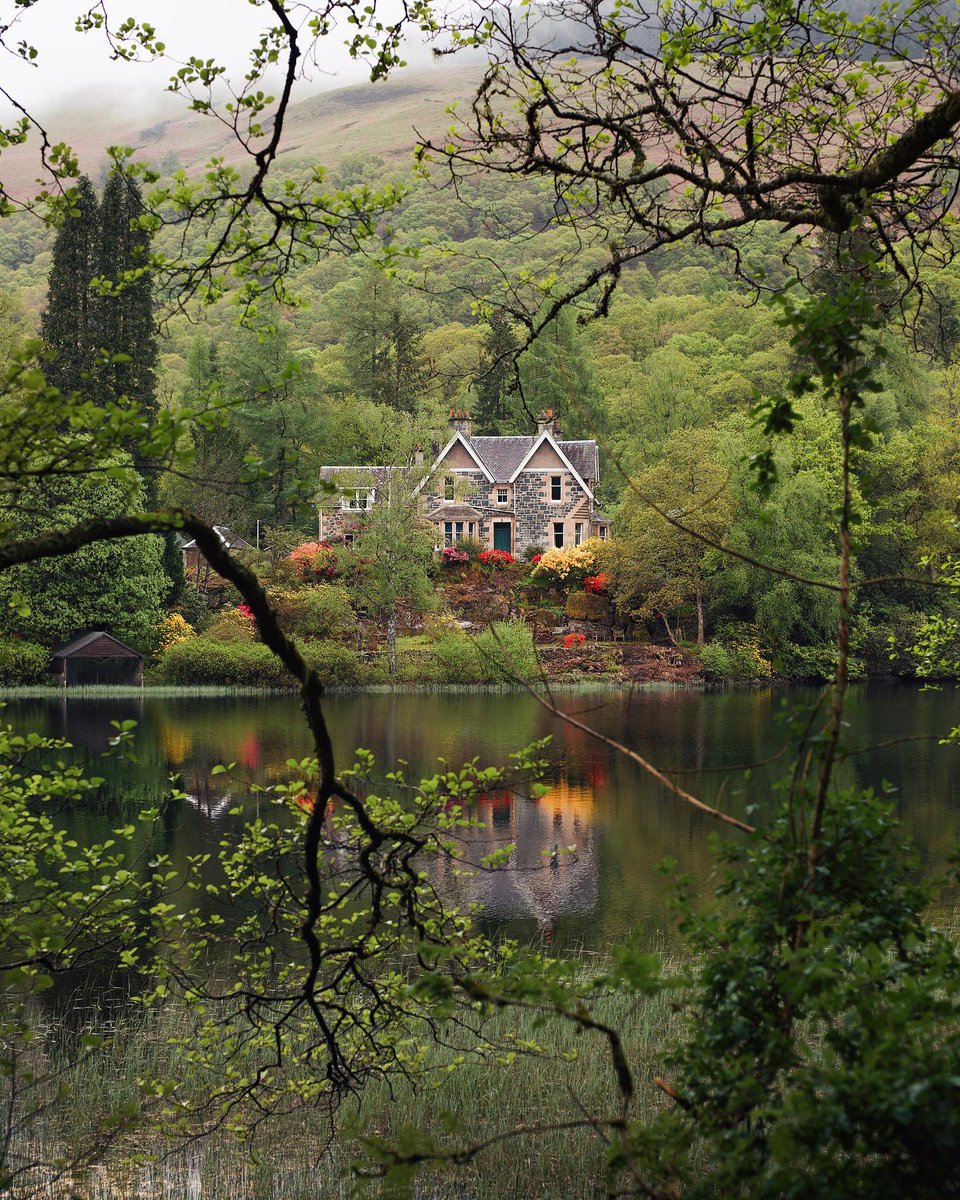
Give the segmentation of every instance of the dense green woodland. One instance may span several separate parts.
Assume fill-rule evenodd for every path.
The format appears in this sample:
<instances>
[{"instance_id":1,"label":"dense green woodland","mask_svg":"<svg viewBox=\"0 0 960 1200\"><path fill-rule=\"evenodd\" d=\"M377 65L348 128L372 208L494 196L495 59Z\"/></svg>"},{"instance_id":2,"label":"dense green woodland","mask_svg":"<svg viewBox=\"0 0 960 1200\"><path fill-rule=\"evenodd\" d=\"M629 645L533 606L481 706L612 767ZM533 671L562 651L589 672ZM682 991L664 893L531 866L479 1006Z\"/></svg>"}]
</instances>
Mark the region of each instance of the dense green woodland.
<instances>
[{"instance_id":1,"label":"dense green woodland","mask_svg":"<svg viewBox=\"0 0 960 1200\"><path fill-rule=\"evenodd\" d=\"M751 487L747 463L763 444L751 413L759 398L779 394L798 365L769 292L785 283L785 244L772 228L756 230L742 245L742 270L764 284L759 292L737 278L729 255L691 244L658 253L624 272L608 318L581 325L567 309L522 353L523 330L506 315L480 302L496 286L497 272L541 274L555 261L599 262L601 247L578 247L571 230L548 229L553 192L538 182L478 177L466 196L423 179L412 185L376 158L345 157L333 183L409 186L407 197L382 228L379 251L392 257L389 272L370 254L329 256L292 275L300 307L261 311L258 329L238 328L235 310L223 304L197 316L167 311L156 350L143 314L91 324L90 343L116 354L124 337L145 350L146 362L112 366L91 378L61 353L47 373L63 390L97 388L163 405L214 394L232 405L228 422L196 433L191 471L145 482L145 500L183 504L253 540L257 522L290 547L315 529L314 486L321 464L403 462L415 447L441 445L450 406L469 407L478 433L529 433L541 408L557 411L566 437L597 436L603 446L601 501L617 522L613 593L622 615L647 622L653 635L693 639L699 622L719 644L755 644L789 676L828 674L834 617L830 595L727 558L670 530L641 503L641 494L704 522L703 533L748 555L812 578L832 578L837 555L830 514L838 478L837 418L815 395L806 400L798 435L776 449L780 474L773 494L762 506ZM855 478L855 569L860 578L931 571L957 546L960 487L960 269L929 270L922 317L892 307L889 323L877 336L883 390L868 401L879 441ZM53 234L25 215L0 225L0 261L5 266L0 354L5 360L26 335L40 331L56 345L56 291L63 272L53 253ZM862 669L887 670L890 637L897 641L894 669L909 672L917 630L947 602L898 583L872 589L855 613L854 647ZM83 597L85 574L59 566L30 568L26 591L58 594L62 619L38 617L25 634L47 645L98 618ZM148 650L169 586L147 579L134 606L126 578L121 617L106 603L100 618ZM808 288L829 290L831 253L807 245ZM113 190L103 201L103 221L120 230L130 223ZM115 278L122 244L89 271ZM76 594L49 585L66 573ZM64 302L76 313L90 298L78 295ZM108 489L99 489L96 503L109 509ZM125 576L111 563L106 572L111 581ZM137 301L123 292L125 312Z\"/></svg>"}]
</instances>

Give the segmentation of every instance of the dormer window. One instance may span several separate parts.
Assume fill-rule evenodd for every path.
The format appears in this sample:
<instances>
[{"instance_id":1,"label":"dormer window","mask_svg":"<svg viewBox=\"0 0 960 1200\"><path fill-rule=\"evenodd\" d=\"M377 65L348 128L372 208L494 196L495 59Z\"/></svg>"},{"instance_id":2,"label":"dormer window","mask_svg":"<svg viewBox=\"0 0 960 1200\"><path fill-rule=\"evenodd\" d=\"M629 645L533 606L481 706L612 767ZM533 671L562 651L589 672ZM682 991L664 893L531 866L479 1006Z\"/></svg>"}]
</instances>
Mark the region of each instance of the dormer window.
<instances>
[{"instance_id":1,"label":"dormer window","mask_svg":"<svg viewBox=\"0 0 960 1200\"><path fill-rule=\"evenodd\" d=\"M341 494L342 509L352 511L364 511L373 507L375 495L375 489L358 488L351 491L346 491Z\"/></svg>"},{"instance_id":2,"label":"dormer window","mask_svg":"<svg viewBox=\"0 0 960 1200\"><path fill-rule=\"evenodd\" d=\"M558 502L562 500L562 476L558 475L552 475L550 479L551 497L551 501Z\"/></svg>"},{"instance_id":3,"label":"dormer window","mask_svg":"<svg viewBox=\"0 0 960 1200\"><path fill-rule=\"evenodd\" d=\"M443 493L445 501L455 501L455 480L453 476L445 476L443 484Z\"/></svg>"}]
</instances>

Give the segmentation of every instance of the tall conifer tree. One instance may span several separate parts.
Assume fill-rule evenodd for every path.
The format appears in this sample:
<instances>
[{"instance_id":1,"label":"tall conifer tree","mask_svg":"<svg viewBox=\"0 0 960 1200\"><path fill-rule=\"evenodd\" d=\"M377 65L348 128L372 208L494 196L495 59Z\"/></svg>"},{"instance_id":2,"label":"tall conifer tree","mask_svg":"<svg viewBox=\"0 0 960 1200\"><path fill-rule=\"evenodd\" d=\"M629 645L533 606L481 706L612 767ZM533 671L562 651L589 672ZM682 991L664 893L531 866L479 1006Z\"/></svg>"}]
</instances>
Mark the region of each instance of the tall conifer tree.
<instances>
[{"instance_id":1,"label":"tall conifer tree","mask_svg":"<svg viewBox=\"0 0 960 1200\"><path fill-rule=\"evenodd\" d=\"M73 213L66 218L55 239L52 265L49 277L47 306L42 316L41 334L55 356L46 371L49 382L65 393L76 391L89 395L93 386L92 375L98 347L96 301L89 286L101 262L99 208L95 192L88 177L82 175L77 184Z\"/></svg>"}]
</instances>

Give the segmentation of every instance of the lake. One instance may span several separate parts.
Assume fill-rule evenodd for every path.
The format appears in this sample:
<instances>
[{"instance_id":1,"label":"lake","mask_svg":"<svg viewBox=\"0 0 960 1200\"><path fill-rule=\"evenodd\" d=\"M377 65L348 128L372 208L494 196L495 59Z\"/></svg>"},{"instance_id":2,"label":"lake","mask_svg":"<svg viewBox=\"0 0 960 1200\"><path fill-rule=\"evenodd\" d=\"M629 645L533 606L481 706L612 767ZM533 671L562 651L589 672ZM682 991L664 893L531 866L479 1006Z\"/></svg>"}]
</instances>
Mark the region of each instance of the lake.
<instances>
[{"instance_id":1,"label":"lake","mask_svg":"<svg viewBox=\"0 0 960 1200\"><path fill-rule=\"evenodd\" d=\"M515 841L518 869L461 882L461 899L482 902L487 928L555 946L603 947L638 924L652 943L669 936L671 887L657 867L669 855L707 897L713 864L707 834L724 829L669 794L618 752L559 721L526 693L337 694L326 702L340 767L358 745L373 751L384 770L404 759L416 775L432 773L441 757L454 767L478 756L482 766L506 762L509 752L552 733L550 793L535 802L494 795L475 804L485 828L474 835L484 851ZM189 802L171 809L157 837L176 863L218 842L233 822L231 807L253 813L264 800L248 790L250 781L264 784L284 778L286 759L310 753L310 741L295 698L285 696L182 698L146 694L141 698L14 699L7 703L6 718L20 728L66 737L105 783L101 800L71 817L79 836L100 837L130 802L141 808L160 799L171 774L180 774ZM668 689L557 694L563 709L634 748L705 800L739 816L756 804L758 822L771 801L771 785L790 768L781 716L785 707L812 703L817 693L801 689L720 692ZM855 689L848 716L847 749L879 748L847 758L841 777L858 786L893 785L900 815L927 872L941 872L960 835L960 749L939 746L936 739L960 721L956 691L926 692L909 685L878 684ZM137 720L136 762L103 758L117 720ZM551 870L547 858L554 845L577 847ZM211 771L220 762L238 763L229 781ZM739 768L759 763L747 782Z\"/></svg>"}]
</instances>

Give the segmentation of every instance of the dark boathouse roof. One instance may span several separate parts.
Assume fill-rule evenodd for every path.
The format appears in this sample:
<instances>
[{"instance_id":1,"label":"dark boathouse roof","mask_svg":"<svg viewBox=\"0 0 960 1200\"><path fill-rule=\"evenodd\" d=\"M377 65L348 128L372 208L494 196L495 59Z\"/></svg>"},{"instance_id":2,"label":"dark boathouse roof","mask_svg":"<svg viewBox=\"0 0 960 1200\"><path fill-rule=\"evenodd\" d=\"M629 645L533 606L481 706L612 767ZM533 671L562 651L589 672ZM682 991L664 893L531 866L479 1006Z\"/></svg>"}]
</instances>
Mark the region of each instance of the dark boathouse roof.
<instances>
[{"instance_id":1,"label":"dark boathouse roof","mask_svg":"<svg viewBox=\"0 0 960 1200\"><path fill-rule=\"evenodd\" d=\"M104 631L92 631L78 637L52 654L54 660L72 657L89 657L93 658L112 657L126 657L143 658L138 652Z\"/></svg>"}]
</instances>

